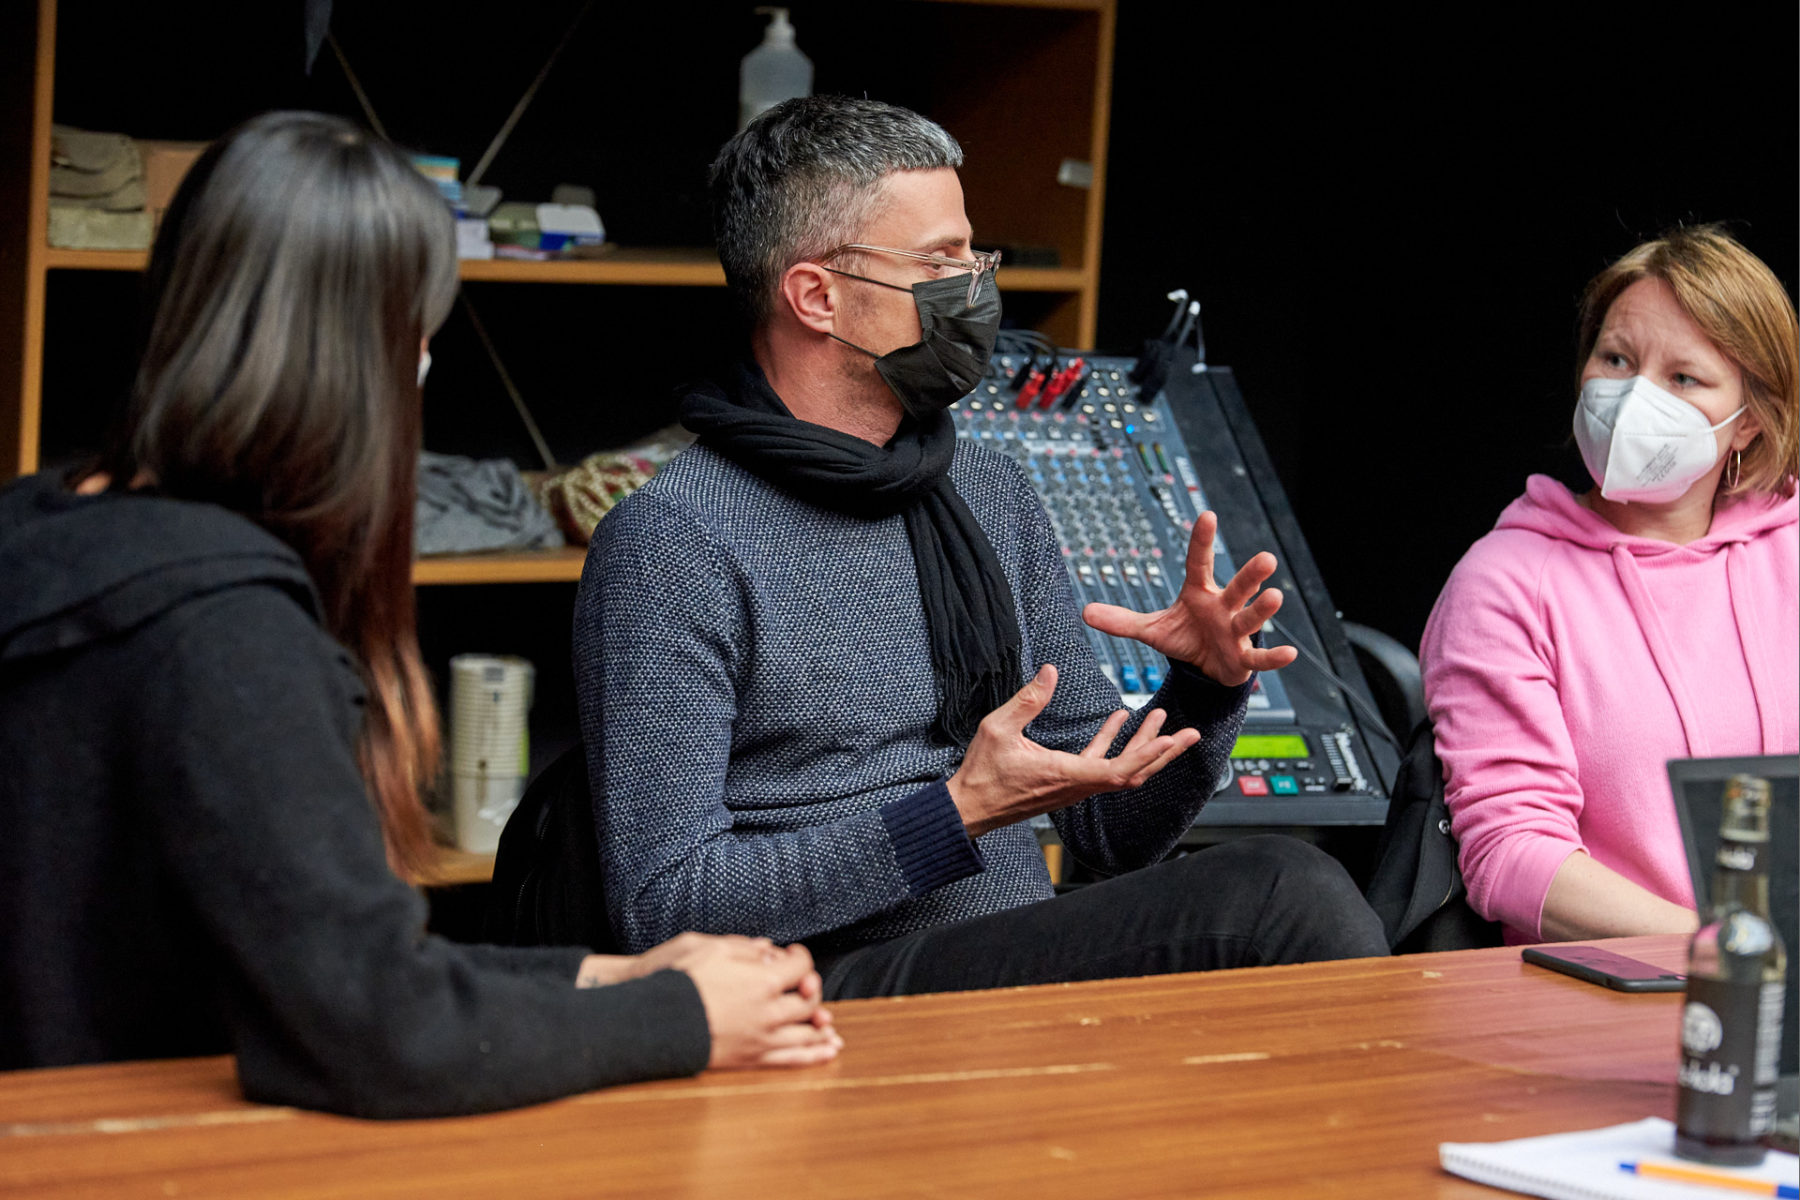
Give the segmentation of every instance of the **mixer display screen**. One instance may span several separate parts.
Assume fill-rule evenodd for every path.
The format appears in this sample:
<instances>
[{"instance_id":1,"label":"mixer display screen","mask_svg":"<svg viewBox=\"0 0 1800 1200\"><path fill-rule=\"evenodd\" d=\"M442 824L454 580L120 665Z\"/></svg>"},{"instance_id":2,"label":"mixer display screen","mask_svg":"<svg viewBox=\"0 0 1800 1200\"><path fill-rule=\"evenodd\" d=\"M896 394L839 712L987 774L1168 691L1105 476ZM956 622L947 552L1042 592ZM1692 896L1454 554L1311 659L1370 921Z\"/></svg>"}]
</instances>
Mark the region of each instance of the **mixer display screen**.
<instances>
[{"instance_id":1,"label":"mixer display screen","mask_svg":"<svg viewBox=\"0 0 1800 1200\"><path fill-rule=\"evenodd\" d=\"M1235 759L1308 759L1313 753L1305 737L1298 735L1248 735L1237 738L1230 755Z\"/></svg>"}]
</instances>

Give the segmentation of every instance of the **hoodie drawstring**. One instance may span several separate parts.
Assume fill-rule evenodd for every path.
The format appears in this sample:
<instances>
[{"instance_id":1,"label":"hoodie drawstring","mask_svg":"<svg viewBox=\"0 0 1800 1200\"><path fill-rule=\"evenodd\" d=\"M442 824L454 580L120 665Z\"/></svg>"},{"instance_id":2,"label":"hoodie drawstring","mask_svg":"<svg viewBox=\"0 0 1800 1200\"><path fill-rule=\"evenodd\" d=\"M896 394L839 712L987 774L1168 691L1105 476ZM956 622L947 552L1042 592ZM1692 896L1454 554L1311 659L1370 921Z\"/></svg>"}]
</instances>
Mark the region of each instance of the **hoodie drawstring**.
<instances>
[{"instance_id":1,"label":"hoodie drawstring","mask_svg":"<svg viewBox=\"0 0 1800 1200\"><path fill-rule=\"evenodd\" d=\"M1653 659L1671 696L1684 731L1689 757L1709 757L1710 748L1698 716L1699 711L1678 668L1671 642L1654 602L1647 589L1633 555L1625 545L1615 545L1610 552L1619 581L1646 640Z\"/></svg>"},{"instance_id":2,"label":"hoodie drawstring","mask_svg":"<svg viewBox=\"0 0 1800 1200\"><path fill-rule=\"evenodd\" d=\"M1762 754L1772 754L1783 744L1783 730L1793 723L1786 710L1782 690L1771 677L1773 669L1762 649L1770 645L1763 635L1763 621L1756 602L1756 589L1742 576L1745 569L1741 544L1734 543L1727 547L1726 575L1732 608L1745 652L1752 692L1759 716Z\"/></svg>"}]
</instances>

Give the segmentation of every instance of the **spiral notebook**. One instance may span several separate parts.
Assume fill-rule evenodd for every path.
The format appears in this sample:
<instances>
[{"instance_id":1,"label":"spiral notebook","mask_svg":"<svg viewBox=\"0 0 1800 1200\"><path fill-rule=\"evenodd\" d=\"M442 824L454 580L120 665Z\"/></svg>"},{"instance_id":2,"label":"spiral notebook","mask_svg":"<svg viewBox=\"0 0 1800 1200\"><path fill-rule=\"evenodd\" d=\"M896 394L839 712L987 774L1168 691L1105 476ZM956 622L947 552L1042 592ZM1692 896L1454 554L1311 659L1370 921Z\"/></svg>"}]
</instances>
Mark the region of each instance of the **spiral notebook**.
<instances>
[{"instance_id":1,"label":"spiral notebook","mask_svg":"<svg viewBox=\"0 0 1800 1200\"><path fill-rule=\"evenodd\" d=\"M1638 1122L1592 1130L1489 1143L1441 1143L1440 1164L1451 1173L1487 1185L1550 1200L1708 1200L1712 1197L1744 1199L1748 1191L1638 1176L1620 1168L1622 1163L1650 1163L1682 1168L1700 1167L1673 1157L1674 1124L1663 1118L1648 1118ZM1749 1183L1768 1184L1765 1195L1777 1196L1777 1186L1800 1187L1800 1161L1792 1154L1771 1150L1760 1166L1734 1168L1704 1167L1708 1171Z\"/></svg>"}]
</instances>

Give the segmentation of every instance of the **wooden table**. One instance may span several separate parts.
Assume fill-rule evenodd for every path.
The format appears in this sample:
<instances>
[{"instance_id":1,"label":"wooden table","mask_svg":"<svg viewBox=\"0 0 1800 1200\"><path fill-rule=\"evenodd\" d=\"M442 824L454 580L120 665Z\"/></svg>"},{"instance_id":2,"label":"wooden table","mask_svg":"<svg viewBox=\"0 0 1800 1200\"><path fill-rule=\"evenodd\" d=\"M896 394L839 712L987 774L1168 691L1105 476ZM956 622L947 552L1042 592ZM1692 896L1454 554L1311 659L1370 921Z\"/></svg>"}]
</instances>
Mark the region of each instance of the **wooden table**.
<instances>
[{"instance_id":1,"label":"wooden table","mask_svg":"<svg viewBox=\"0 0 1800 1200\"><path fill-rule=\"evenodd\" d=\"M806 1070L717 1073L596 1093L509 1114L380 1124L248 1104L238 1097L228 1057L0 1074L0 1195L191 1197L826 1197L1093 1197L1183 1195L1295 1197L1493 1197L1500 1194L1441 1173L1436 1162L1439 1141L1506 1139L1672 1114L1680 995L1621 995L1520 963L1513 949L838 1004L835 1013L848 1045L838 1063ZM1664 966L1681 966L1683 938L1626 938L1608 945Z\"/></svg>"}]
</instances>

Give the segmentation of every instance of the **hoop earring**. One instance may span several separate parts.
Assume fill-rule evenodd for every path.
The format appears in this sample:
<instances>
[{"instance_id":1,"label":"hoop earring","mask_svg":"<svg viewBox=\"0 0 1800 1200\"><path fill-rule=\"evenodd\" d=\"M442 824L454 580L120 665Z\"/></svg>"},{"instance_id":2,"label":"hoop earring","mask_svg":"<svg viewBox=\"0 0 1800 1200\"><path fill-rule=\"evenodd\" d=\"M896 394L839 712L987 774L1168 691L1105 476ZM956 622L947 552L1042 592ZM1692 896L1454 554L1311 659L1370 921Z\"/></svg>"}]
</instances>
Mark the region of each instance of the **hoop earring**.
<instances>
[{"instance_id":1,"label":"hoop earring","mask_svg":"<svg viewBox=\"0 0 1800 1200\"><path fill-rule=\"evenodd\" d=\"M1727 464L1725 485L1728 490L1735 489L1739 484L1741 476L1741 451L1734 448Z\"/></svg>"}]
</instances>

